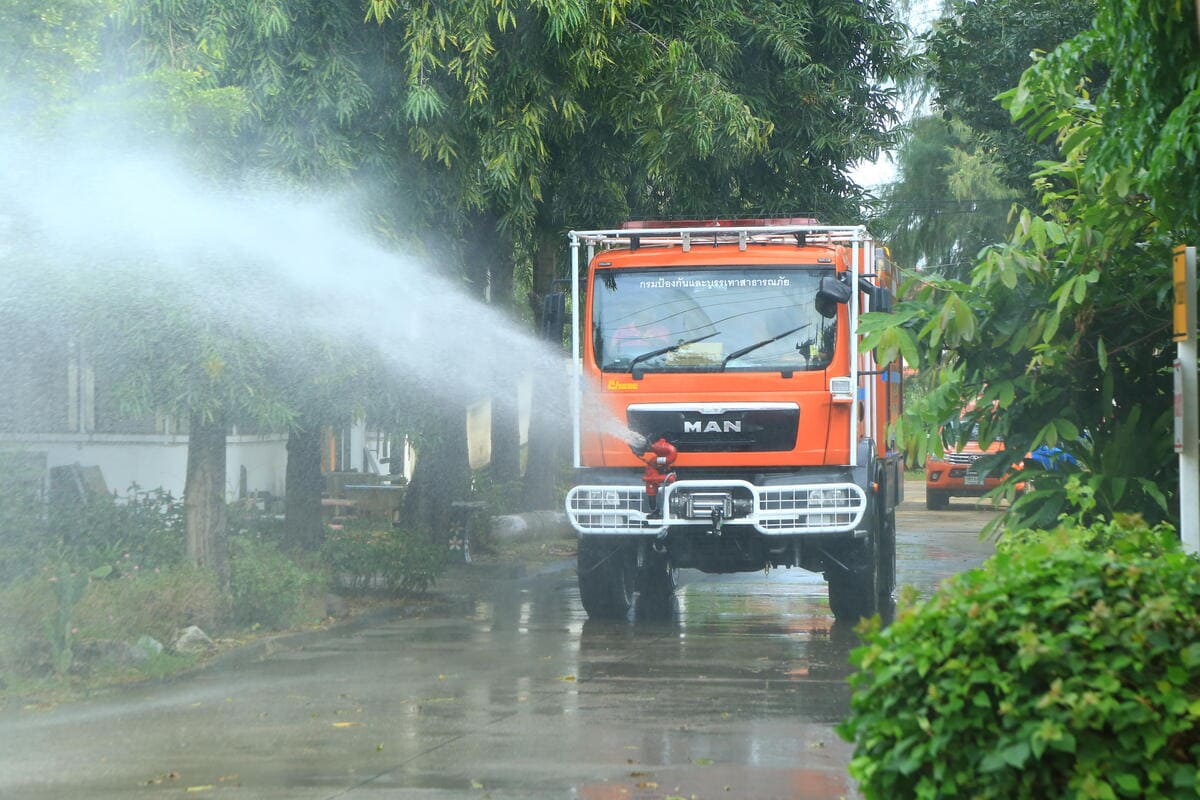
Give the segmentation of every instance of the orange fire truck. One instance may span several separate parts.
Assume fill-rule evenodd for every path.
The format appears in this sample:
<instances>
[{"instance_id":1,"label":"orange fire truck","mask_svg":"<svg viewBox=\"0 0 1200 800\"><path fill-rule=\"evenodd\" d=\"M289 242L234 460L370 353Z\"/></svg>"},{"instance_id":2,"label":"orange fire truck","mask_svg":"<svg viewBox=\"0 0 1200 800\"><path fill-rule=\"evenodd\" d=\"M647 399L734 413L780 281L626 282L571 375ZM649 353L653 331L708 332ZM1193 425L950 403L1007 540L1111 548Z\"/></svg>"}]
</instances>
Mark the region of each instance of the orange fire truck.
<instances>
[{"instance_id":1,"label":"orange fire truck","mask_svg":"<svg viewBox=\"0 0 1200 800\"><path fill-rule=\"evenodd\" d=\"M889 423L901 413L901 365L875 363L871 353L858 353L857 319L867 311L889 311L896 279L886 252L861 226L827 226L807 217L713 222L629 223L616 230L571 231L575 483L566 498L567 515L578 534L578 581L583 606L592 618L623 618L642 600L670 598L677 567L724 573L796 566L826 576L831 610L838 620L874 614L892 595L895 569L895 509L902 497L902 455L887 437Z\"/></svg>"}]
</instances>

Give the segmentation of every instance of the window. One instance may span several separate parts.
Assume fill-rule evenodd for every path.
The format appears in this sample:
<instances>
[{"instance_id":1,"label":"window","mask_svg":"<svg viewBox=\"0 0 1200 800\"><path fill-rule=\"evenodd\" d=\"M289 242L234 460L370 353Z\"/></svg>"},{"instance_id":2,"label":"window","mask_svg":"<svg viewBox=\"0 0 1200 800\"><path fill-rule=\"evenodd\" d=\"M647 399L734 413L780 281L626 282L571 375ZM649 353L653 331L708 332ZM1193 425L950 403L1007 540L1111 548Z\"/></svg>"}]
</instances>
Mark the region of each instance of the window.
<instances>
[{"instance_id":1,"label":"window","mask_svg":"<svg viewBox=\"0 0 1200 800\"><path fill-rule=\"evenodd\" d=\"M819 277L832 274L830 267L792 266L703 267L691 266L686 268L597 270L593 303L593 342L596 360L603 372L629 372L635 369L652 372L821 370L830 364L836 339L836 319L824 318L815 311L814 302Z\"/></svg>"}]
</instances>

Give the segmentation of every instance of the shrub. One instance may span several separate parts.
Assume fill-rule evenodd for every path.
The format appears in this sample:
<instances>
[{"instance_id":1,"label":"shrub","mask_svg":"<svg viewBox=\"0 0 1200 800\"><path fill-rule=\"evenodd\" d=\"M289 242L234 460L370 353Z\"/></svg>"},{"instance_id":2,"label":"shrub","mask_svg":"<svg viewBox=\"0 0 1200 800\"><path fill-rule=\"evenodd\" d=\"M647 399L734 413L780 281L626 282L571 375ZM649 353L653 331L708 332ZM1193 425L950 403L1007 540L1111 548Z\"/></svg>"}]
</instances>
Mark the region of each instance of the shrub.
<instances>
[{"instance_id":1,"label":"shrub","mask_svg":"<svg viewBox=\"0 0 1200 800\"><path fill-rule=\"evenodd\" d=\"M1145 558L1156 558L1168 552L1178 550L1178 542L1174 530L1164 523L1150 528L1139 515L1116 515L1112 521L1102 520L1085 527L1066 523L1052 530L1038 529L1023 529L1005 532L997 541L997 552L1013 552L1041 543L1068 542L1072 545L1088 550L1101 551L1112 549L1122 553Z\"/></svg>"},{"instance_id":2,"label":"shrub","mask_svg":"<svg viewBox=\"0 0 1200 800\"><path fill-rule=\"evenodd\" d=\"M244 536L230 537L230 590L233 606L232 611L234 622L244 625L259 625L270 628L282 628L301 620L312 604L310 600L324 591L326 583L324 576L306 569L286 556L275 543Z\"/></svg>"},{"instance_id":3,"label":"shrub","mask_svg":"<svg viewBox=\"0 0 1200 800\"><path fill-rule=\"evenodd\" d=\"M185 557L184 509L182 500L162 489L144 490L135 485L130 488L124 497L92 496L88 503L65 503L51 506L49 518L51 530L56 538L74 551L72 558L79 563L95 566L107 564L119 569L118 560L126 559L144 569L168 567L181 563Z\"/></svg>"},{"instance_id":4,"label":"shrub","mask_svg":"<svg viewBox=\"0 0 1200 800\"><path fill-rule=\"evenodd\" d=\"M28 454L0 449L0 584L35 574L47 557L44 551L48 540L45 521L43 517L44 503L42 484L44 464L31 465Z\"/></svg>"},{"instance_id":5,"label":"shrub","mask_svg":"<svg viewBox=\"0 0 1200 800\"><path fill-rule=\"evenodd\" d=\"M1119 797L1196 797L1200 755L1200 562L1182 553L1168 528L1149 529L1126 519L1084 531L1063 530L1007 545L981 568L952 578L930 599L903 612L887 630L868 629L866 644L855 651L851 715L838 732L857 746L849 769L867 798L956 797L986 798Z\"/></svg>"},{"instance_id":6,"label":"shrub","mask_svg":"<svg viewBox=\"0 0 1200 800\"><path fill-rule=\"evenodd\" d=\"M93 582L77 608L78 638L135 641L142 635L148 635L167 645L179 630L189 625L197 625L209 633L218 628L228 613L229 601L220 588L214 571L187 565L181 565L165 569L128 572L119 577Z\"/></svg>"},{"instance_id":7,"label":"shrub","mask_svg":"<svg viewBox=\"0 0 1200 800\"><path fill-rule=\"evenodd\" d=\"M3 484L12 478L4 470L4 456L0 453L0 583L36 575L46 565L67 561L78 568L89 571L106 565L117 571L137 565L143 569L170 567L183 562L185 551L183 502L164 489L143 490L134 485L124 496L90 495L86 504L77 499L49 505L48 512L40 495L31 494L26 483Z\"/></svg>"},{"instance_id":8,"label":"shrub","mask_svg":"<svg viewBox=\"0 0 1200 800\"><path fill-rule=\"evenodd\" d=\"M227 528L230 534L251 537L261 541L276 542L286 551L290 545L282 516L271 513L269 509L273 501L266 501L266 509L259 509L259 498L251 497L228 504L227 509Z\"/></svg>"},{"instance_id":9,"label":"shrub","mask_svg":"<svg viewBox=\"0 0 1200 800\"><path fill-rule=\"evenodd\" d=\"M133 642L144 634L167 644L179 629L192 623L211 631L225 615L228 603L211 571L182 566L155 573L121 576L106 569L107 579L71 570L66 563L46 567L41 574L22 579L0 591L0 672L16 675L37 676L51 672L61 675L74 668L78 646L106 640Z\"/></svg>"},{"instance_id":10,"label":"shrub","mask_svg":"<svg viewBox=\"0 0 1200 800\"><path fill-rule=\"evenodd\" d=\"M29 675L53 671L53 657L45 631L57 612L57 603L53 585L43 576L32 576L16 580L0 589L0 675Z\"/></svg>"},{"instance_id":11,"label":"shrub","mask_svg":"<svg viewBox=\"0 0 1200 800\"><path fill-rule=\"evenodd\" d=\"M322 548L322 557L333 571L336 580L346 583L352 588L361 591L377 587L392 594L425 591L434 583L444 567L446 553L444 544L439 545L428 537L391 528L380 528L359 523L348 525L341 530L331 531Z\"/></svg>"}]
</instances>

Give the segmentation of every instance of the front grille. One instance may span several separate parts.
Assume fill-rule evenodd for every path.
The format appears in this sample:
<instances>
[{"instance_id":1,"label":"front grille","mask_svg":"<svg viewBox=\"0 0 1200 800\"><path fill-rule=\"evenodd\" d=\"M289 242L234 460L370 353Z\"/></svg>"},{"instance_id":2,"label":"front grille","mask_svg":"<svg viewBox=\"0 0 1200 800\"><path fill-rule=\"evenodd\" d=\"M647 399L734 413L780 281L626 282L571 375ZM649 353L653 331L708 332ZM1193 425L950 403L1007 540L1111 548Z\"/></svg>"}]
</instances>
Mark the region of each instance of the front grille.
<instances>
[{"instance_id":1,"label":"front grille","mask_svg":"<svg viewBox=\"0 0 1200 800\"><path fill-rule=\"evenodd\" d=\"M948 463L953 464L963 464L970 465L982 458L984 454L980 453L947 453L944 460Z\"/></svg>"},{"instance_id":2,"label":"front grille","mask_svg":"<svg viewBox=\"0 0 1200 800\"><path fill-rule=\"evenodd\" d=\"M857 486L842 485L835 487L811 487L762 490L759 496L759 514L761 527L772 532L803 532L837 530L847 530L857 525L865 510L866 500L865 495Z\"/></svg>"},{"instance_id":3,"label":"front grille","mask_svg":"<svg viewBox=\"0 0 1200 800\"><path fill-rule=\"evenodd\" d=\"M681 452L772 452L791 451L795 446L799 422L799 410L796 405L787 407L765 408L734 408L703 413L699 410L674 407L664 409L631 407L628 411L628 426L651 441L663 436Z\"/></svg>"},{"instance_id":4,"label":"front grille","mask_svg":"<svg viewBox=\"0 0 1200 800\"><path fill-rule=\"evenodd\" d=\"M568 516L578 531L586 533L632 533L655 532L662 529L661 522L648 520L642 509L645 493L642 487L579 487L568 494L567 501Z\"/></svg>"}]
</instances>

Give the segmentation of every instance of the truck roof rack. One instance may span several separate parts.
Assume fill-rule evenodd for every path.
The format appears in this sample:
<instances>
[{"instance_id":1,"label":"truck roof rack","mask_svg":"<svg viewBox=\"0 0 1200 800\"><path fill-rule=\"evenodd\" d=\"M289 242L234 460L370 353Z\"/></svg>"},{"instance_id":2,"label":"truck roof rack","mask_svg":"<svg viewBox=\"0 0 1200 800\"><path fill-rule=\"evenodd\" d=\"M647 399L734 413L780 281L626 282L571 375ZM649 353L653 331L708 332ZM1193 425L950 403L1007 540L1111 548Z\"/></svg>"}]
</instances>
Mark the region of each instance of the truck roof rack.
<instances>
[{"instance_id":1,"label":"truck roof rack","mask_svg":"<svg viewBox=\"0 0 1200 800\"><path fill-rule=\"evenodd\" d=\"M627 248L635 250L643 246L669 247L678 245L686 252L694 245L738 244L741 250L752 244L838 244L869 241L871 237L864 226L844 226L824 225L811 218L715 220L710 222L684 221L677 223L650 221L628 222L618 229L571 231L568 235L573 245L582 244L603 249Z\"/></svg>"}]
</instances>

